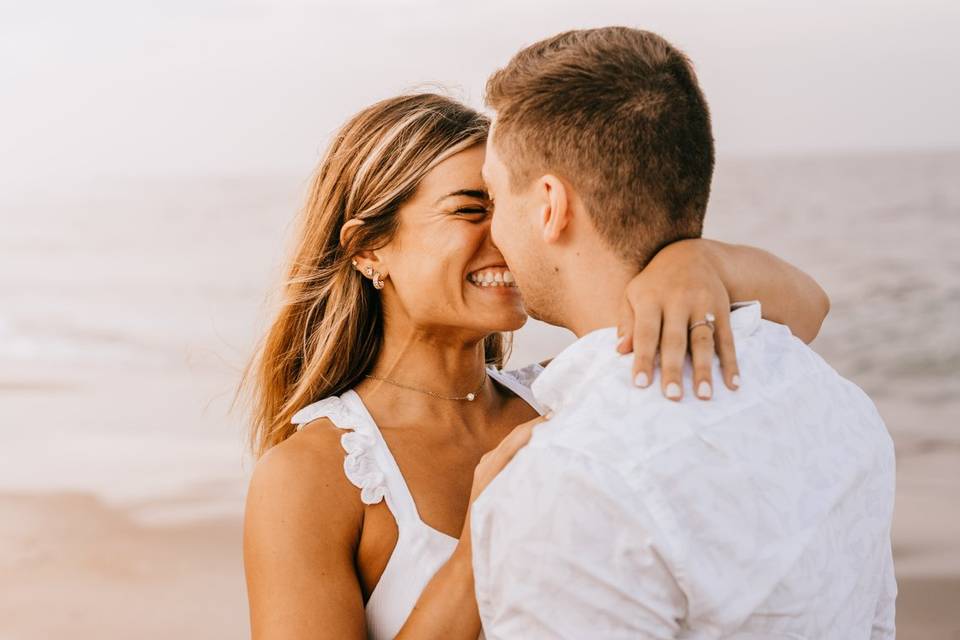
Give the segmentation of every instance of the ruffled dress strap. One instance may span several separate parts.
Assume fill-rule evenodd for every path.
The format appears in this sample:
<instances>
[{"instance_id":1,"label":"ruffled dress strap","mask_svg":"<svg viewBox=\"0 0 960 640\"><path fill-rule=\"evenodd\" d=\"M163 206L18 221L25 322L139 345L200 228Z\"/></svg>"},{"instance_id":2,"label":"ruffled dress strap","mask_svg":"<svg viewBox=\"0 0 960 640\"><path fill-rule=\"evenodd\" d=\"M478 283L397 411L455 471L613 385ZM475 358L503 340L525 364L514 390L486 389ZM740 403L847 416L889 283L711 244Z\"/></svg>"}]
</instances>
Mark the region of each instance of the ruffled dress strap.
<instances>
[{"instance_id":1,"label":"ruffled dress strap","mask_svg":"<svg viewBox=\"0 0 960 640\"><path fill-rule=\"evenodd\" d=\"M344 430L339 442L346 453L343 465L345 473L350 482L361 490L361 499L363 503L372 505L380 502L387 493L386 477L378 462L376 452L378 441L363 418L359 416L338 396L332 396L306 406L296 413L291 420L299 431L309 423L320 418L327 418L338 428Z\"/></svg>"},{"instance_id":2,"label":"ruffled dress strap","mask_svg":"<svg viewBox=\"0 0 960 640\"><path fill-rule=\"evenodd\" d=\"M385 499L400 528L411 522L418 523L419 519L413 497L387 444L374 420L357 393L351 390L339 396L332 396L308 405L296 413L291 420L299 430L310 422L323 417L329 419L336 427L345 431L339 440L346 454L343 465L344 471L349 481L361 490L361 499L364 504L376 504Z\"/></svg>"}]
</instances>

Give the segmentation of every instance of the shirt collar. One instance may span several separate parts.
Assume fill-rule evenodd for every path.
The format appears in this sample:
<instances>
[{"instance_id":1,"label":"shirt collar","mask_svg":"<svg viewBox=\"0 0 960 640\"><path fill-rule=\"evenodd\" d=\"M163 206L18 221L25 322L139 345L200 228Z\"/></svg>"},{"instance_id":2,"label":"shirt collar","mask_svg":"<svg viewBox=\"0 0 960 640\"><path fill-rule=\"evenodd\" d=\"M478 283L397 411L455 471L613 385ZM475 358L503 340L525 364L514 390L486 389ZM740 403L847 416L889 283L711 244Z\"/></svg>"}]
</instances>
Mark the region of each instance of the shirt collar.
<instances>
[{"instance_id":1,"label":"shirt collar","mask_svg":"<svg viewBox=\"0 0 960 640\"><path fill-rule=\"evenodd\" d=\"M614 326L596 330L586 334L557 355L533 383L531 388L538 403L544 410L558 412L570 401L575 398L584 385L598 374L612 367L618 360L632 358L632 354L622 355L616 350L618 340ZM752 334L758 329L762 316L759 300L731 304L731 328L736 341Z\"/></svg>"}]
</instances>

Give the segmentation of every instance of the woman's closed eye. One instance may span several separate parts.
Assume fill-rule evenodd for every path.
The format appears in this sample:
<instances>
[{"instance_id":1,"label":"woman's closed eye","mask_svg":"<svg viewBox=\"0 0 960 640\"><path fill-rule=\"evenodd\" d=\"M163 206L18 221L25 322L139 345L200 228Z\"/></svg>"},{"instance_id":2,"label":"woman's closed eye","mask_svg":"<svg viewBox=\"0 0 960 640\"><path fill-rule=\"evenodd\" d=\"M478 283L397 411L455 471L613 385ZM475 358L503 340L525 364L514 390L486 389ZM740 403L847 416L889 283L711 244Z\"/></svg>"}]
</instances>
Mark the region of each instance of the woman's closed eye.
<instances>
[{"instance_id":1,"label":"woman's closed eye","mask_svg":"<svg viewBox=\"0 0 960 640\"><path fill-rule=\"evenodd\" d=\"M490 213L491 208L486 206L476 205L466 206L456 209L452 214L463 217L478 217L485 216Z\"/></svg>"}]
</instances>

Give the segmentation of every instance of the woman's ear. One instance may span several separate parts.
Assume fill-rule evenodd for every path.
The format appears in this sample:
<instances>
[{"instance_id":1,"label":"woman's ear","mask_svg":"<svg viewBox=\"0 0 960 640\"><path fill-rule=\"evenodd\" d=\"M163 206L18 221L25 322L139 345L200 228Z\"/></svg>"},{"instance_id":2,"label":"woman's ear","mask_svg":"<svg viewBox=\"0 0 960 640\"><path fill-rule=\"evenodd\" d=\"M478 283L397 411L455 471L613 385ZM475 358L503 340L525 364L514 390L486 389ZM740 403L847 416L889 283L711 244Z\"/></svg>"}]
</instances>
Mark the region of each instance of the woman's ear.
<instances>
[{"instance_id":1,"label":"woman's ear","mask_svg":"<svg viewBox=\"0 0 960 640\"><path fill-rule=\"evenodd\" d=\"M549 244L556 243L560 241L570 221L569 196L566 185L556 176L548 174L540 178L539 192L544 201L541 208L541 225L544 241Z\"/></svg>"},{"instance_id":2,"label":"woman's ear","mask_svg":"<svg viewBox=\"0 0 960 640\"><path fill-rule=\"evenodd\" d=\"M354 255L352 262L354 267L358 270L365 276L372 279L375 273L379 273L385 279L388 275L388 268L377 251L364 250Z\"/></svg>"},{"instance_id":3,"label":"woman's ear","mask_svg":"<svg viewBox=\"0 0 960 640\"><path fill-rule=\"evenodd\" d=\"M353 255L351 262L352 266L368 278L373 279L376 273L386 279L388 273L386 267L377 251L364 250ZM345 246L358 227L364 225L364 220L357 218L350 219L341 227L340 234L340 242L341 246Z\"/></svg>"},{"instance_id":4,"label":"woman's ear","mask_svg":"<svg viewBox=\"0 0 960 640\"><path fill-rule=\"evenodd\" d=\"M356 230L356 228L364 224L364 220L357 218L352 218L343 224L340 230L339 236L339 240L341 247L345 247L349 239Z\"/></svg>"}]
</instances>

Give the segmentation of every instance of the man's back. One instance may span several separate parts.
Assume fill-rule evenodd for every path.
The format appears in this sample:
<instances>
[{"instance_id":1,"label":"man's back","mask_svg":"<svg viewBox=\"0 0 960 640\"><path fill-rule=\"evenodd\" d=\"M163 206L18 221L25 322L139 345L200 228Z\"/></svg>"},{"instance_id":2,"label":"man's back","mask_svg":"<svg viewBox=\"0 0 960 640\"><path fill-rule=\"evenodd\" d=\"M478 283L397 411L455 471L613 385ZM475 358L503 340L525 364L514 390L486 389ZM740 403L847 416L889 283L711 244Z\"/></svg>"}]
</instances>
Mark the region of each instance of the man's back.
<instances>
[{"instance_id":1,"label":"man's back","mask_svg":"<svg viewBox=\"0 0 960 640\"><path fill-rule=\"evenodd\" d=\"M478 499L473 508L474 552L478 600L488 638L533 637L657 637L852 638L892 637L895 592L889 537L894 488L894 460L891 439L869 399L781 326L760 320L758 304L733 312L743 387L735 393L720 389L710 403L692 399L677 404L662 398L657 390L630 387L629 358L616 356L613 329L591 333L558 357L533 386L539 401L556 412L554 419L536 429L532 441Z\"/></svg>"}]
</instances>

